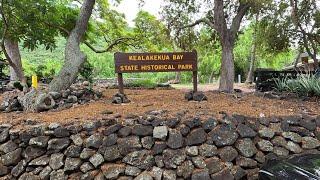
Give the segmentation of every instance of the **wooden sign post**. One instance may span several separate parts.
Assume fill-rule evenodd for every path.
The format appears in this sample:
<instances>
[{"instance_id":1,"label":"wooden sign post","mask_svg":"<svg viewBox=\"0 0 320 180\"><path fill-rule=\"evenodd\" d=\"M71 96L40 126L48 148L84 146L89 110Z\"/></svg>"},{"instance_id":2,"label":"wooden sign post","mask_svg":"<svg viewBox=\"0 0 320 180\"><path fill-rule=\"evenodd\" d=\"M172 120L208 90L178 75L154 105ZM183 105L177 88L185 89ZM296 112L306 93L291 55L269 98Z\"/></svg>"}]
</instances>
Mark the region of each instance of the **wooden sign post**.
<instances>
[{"instance_id":1,"label":"wooden sign post","mask_svg":"<svg viewBox=\"0 0 320 180\"><path fill-rule=\"evenodd\" d=\"M118 75L119 92L124 95L123 73L129 73L152 72L168 72L189 71L193 71L193 86L194 92L197 92L197 51L191 52L181 52L159 53L114 53L115 65L115 71Z\"/></svg>"}]
</instances>

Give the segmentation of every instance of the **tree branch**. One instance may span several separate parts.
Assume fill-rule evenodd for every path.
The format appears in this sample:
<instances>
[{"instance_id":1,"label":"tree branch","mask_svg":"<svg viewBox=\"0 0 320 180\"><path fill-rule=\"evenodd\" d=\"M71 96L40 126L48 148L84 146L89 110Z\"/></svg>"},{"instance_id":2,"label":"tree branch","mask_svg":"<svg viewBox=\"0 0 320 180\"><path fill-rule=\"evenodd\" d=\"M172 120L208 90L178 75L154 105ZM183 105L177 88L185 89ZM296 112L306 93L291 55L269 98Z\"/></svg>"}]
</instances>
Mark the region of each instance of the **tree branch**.
<instances>
[{"instance_id":1,"label":"tree branch","mask_svg":"<svg viewBox=\"0 0 320 180\"><path fill-rule=\"evenodd\" d=\"M250 9L251 5L248 3L241 3L241 0L240 2L240 6L238 8L236 16L233 18L231 28L231 32L233 37L236 37L237 33L239 30L241 22L243 18L249 9Z\"/></svg>"},{"instance_id":2,"label":"tree branch","mask_svg":"<svg viewBox=\"0 0 320 180\"><path fill-rule=\"evenodd\" d=\"M134 40L134 38L126 37L123 37L119 38L115 40L105 49L97 49L90 44L90 43L86 41L82 42L93 51L96 53L103 53L111 51L114 47L122 43L123 43L127 44L125 42L129 40Z\"/></svg>"},{"instance_id":3,"label":"tree branch","mask_svg":"<svg viewBox=\"0 0 320 180\"><path fill-rule=\"evenodd\" d=\"M104 53L110 51L116 46L129 40L134 40L134 38L128 37L121 37L115 40L105 49L97 49L91 44L87 41L82 42L93 51L96 53ZM66 29L63 27L55 25L45 22L45 24L51 27L57 28L58 29L67 34L70 34L70 32ZM107 43L107 40L105 36L104 37L104 38Z\"/></svg>"},{"instance_id":4,"label":"tree branch","mask_svg":"<svg viewBox=\"0 0 320 180\"><path fill-rule=\"evenodd\" d=\"M197 20L193 23L185 26L183 26L178 29L183 29L193 27L202 23L204 23L211 27L212 28L214 28L214 23L209 20L210 19L204 18L202 18Z\"/></svg>"}]
</instances>

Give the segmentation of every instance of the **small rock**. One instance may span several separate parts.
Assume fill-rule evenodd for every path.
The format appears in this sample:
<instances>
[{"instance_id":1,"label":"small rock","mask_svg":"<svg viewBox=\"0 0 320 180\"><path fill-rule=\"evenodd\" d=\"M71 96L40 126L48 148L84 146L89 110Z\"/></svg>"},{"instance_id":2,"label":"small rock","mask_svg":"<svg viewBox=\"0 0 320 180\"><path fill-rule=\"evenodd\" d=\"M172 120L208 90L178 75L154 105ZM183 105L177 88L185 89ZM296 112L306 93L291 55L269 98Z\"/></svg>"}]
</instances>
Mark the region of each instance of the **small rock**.
<instances>
[{"instance_id":1,"label":"small rock","mask_svg":"<svg viewBox=\"0 0 320 180\"><path fill-rule=\"evenodd\" d=\"M141 169L147 169L152 167L155 163L154 158L150 153L150 152L146 150L143 150L139 151L135 151L131 153L130 153L123 158L122 161L133 166L135 166Z\"/></svg>"},{"instance_id":2,"label":"small rock","mask_svg":"<svg viewBox=\"0 0 320 180\"><path fill-rule=\"evenodd\" d=\"M208 170L202 169L197 169L193 171L192 174L191 180L209 180L211 179L209 174Z\"/></svg>"},{"instance_id":3,"label":"small rock","mask_svg":"<svg viewBox=\"0 0 320 180\"><path fill-rule=\"evenodd\" d=\"M146 149L151 149L154 144L154 141L152 137L151 136L147 136L141 139L141 141L142 147Z\"/></svg>"},{"instance_id":4,"label":"small rock","mask_svg":"<svg viewBox=\"0 0 320 180\"><path fill-rule=\"evenodd\" d=\"M223 146L229 146L234 144L238 137L238 134L234 130L229 127L225 125L220 125L209 133L208 136L213 140L216 145L220 147Z\"/></svg>"},{"instance_id":5,"label":"small rock","mask_svg":"<svg viewBox=\"0 0 320 180\"><path fill-rule=\"evenodd\" d=\"M0 152L5 153L3 154L8 153L17 149L18 147L18 145L11 140L10 140L5 143L1 145L0 146Z\"/></svg>"},{"instance_id":6,"label":"small rock","mask_svg":"<svg viewBox=\"0 0 320 180\"><path fill-rule=\"evenodd\" d=\"M121 124L115 124L108 127L108 128L103 131L103 133L106 137L107 136L111 134L115 133L123 127Z\"/></svg>"},{"instance_id":7,"label":"small rock","mask_svg":"<svg viewBox=\"0 0 320 180\"><path fill-rule=\"evenodd\" d=\"M206 166L208 168L209 172L209 174L213 174L220 171L224 168L224 166L220 159L216 157L213 157L205 160Z\"/></svg>"},{"instance_id":8,"label":"small rock","mask_svg":"<svg viewBox=\"0 0 320 180\"><path fill-rule=\"evenodd\" d=\"M69 146L64 152L65 156L70 157L79 157L82 150L82 147L74 145Z\"/></svg>"},{"instance_id":9,"label":"small rock","mask_svg":"<svg viewBox=\"0 0 320 180\"><path fill-rule=\"evenodd\" d=\"M154 166L151 171L150 174L155 180L161 180L162 179L163 171L161 168L157 167Z\"/></svg>"},{"instance_id":10,"label":"small rock","mask_svg":"<svg viewBox=\"0 0 320 180\"><path fill-rule=\"evenodd\" d=\"M4 166L15 165L19 163L17 162L19 162L21 158L21 154L22 150L23 149L19 148L15 150L5 154L1 156L1 160Z\"/></svg>"},{"instance_id":11,"label":"small rock","mask_svg":"<svg viewBox=\"0 0 320 180\"><path fill-rule=\"evenodd\" d=\"M80 166L82 162L81 163L81 159L77 158L68 158L70 157L66 158L64 167L64 171L73 171L79 169Z\"/></svg>"},{"instance_id":12,"label":"small rock","mask_svg":"<svg viewBox=\"0 0 320 180\"><path fill-rule=\"evenodd\" d=\"M239 150L240 154L244 156L245 157L252 157L257 151L257 150L254 144L251 139L247 138L239 140L238 140L236 144L236 148Z\"/></svg>"},{"instance_id":13,"label":"small rock","mask_svg":"<svg viewBox=\"0 0 320 180\"><path fill-rule=\"evenodd\" d=\"M305 149L314 149L319 147L320 145L320 141L314 138L310 137L303 137L302 140L302 148Z\"/></svg>"},{"instance_id":14,"label":"small rock","mask_svg":"<svg viewBox=\"0 0 320 180\"><path fill-rule=\"evenodd\" d=\"M54 136L60 138L65 137L69 137L70 135L70 134L67 128L61 127L54 129Z\"/></svg>"},{"instance_id":15,"label":"small rock","mask_svg":"<svg viewBox=\"0 0 320 180\"><path fill-rule=\"evenodd\" d=\"M287 149L292 152L298 154L302 152L302 151L301 147L297 144L291 141L289 141L286 146L286 150Z\"/></svg>"},{"instance_id":16,"label":"small rock","mask_svg":"<svg viewBox=\"0 0 320 180\"><path fill-rule=\"evenodd\" d=\"M237 132L239 133L240 137L244 138L248 138L255 137L257 133L254 130L248 126L243 124L239 124L237 128Z\"/></svg>"},{"instance_id":17,"label":"small rock","mask_svg":"<svg viewBox=\"0 0 320 180\"><path fill-rule=\"evenodd\" d=\"M199 156L195 156L197 157L192 157L192 161L196 168L202 169L206 168L206 164L203 157Z\"/></svg>"},{"instance_id":18,"label":"small rock","mask_svg":"<svg viewBox=\"0 0 320 180\"><path fill-rule=\"evenodd\" d=\"M50 174L50 180L67 180L67 177L64 172L63 169L60 169L56 171L52 171Z\"/></svg>"},{"instance_id":19,"label":"small rock","mask_svg":"<svg viewBox=\"0 0 320 180\"><path fill-rule=\"evenodd\" d=\"M273 138L271 142L276 146L286 147L287 143L287 141L281 136L277 136Z\"/></svg>"},{"instance_id":20,"label":"small rock","mask_svg":"<svg viewBox=\"0 0 320 180\"><path fill-rule=\"evenodd\" d=\"M101 170L103 173L106 179L116 179L120 176L118 175L124 174L125 170L125 165L121 164L105 164L101 166Z\"/></svg>"},{"instance_id":21,"label":"small rock","mask_svg":"<svg viewBox=\"0 0 320 180\"><path fill-rule=\"evenodd\" d=\"M301 136L299 134L292 132L283 132L282 135L283 137L297 143L300 143L302 140Z\"/></svg>"},{"instance_id":22,"label":"small rock","mask_svg":"<svg viewBox=\"0 0 320 180\"><path fill-rule=\"evenodd\" d=\"M260 163L264 163L266 158L265 157L264 153L260 151L258 151L255 156L255 160L259 162Z\"/></svg>"},{"instance_id":23,"label":"small rock","mask_svg":"<svg viewBox=\"0 0 320 180\"><path fill-rule=\"evenodd\" d=\"M189 161L186 161L181 165L177 167L177 175L184 178L185 179L189 178L191 175L194 168L194 167L191 161L187 160Z\"/></svg>"},{"instance_id":24,"label":"small rock","mask_svg":"<svg viewBox=\"0 0 320 180\"><path fill-rule=\"evenodd\" d=\"M234 178L229 169L225 169L221 171L211 175L211 178L214 180L219 180L224 179L229 180L233 180Z\"/></svg>"},{"instance_id":25,"label":"small rock","mask_svg":"<svg viewBox=\"0 0 320 180\"><path fill-rule=\"evenodd\" d=\"M206 133L203 128L199 128L192 130L188 135L186 140L186 144L189 146L201 144L206 141L207 134Z\"/></svg>"},{"instance_id":26,"label":"small rock","mask_svg":"<svg viewBox=\"0 0 320 180\"><path fill-rule=\"evenodd\" d=\"M205 131L206 132L208 133L209 132L215 127L218 125L218 121L217 120L213 118L209 118L209 119L203 122L202 127Z\"/></svg>"},{"instance_id":27,"label":"small rock","mask_svg":"<svg viewBox=\"0 0 320 180\"><path fill-rule=\"evenodd\" d=\"M273 150L273 144L269 141L261 139L257 144L259 149L265 152L272 152Z\"/></svg>"},{"instance_id":28,"label":"small rock","mask_svg":"<svg viewBox=\"0 0 320 180\"><path fill-rule=\"evenodd\" d=\"M167 149L163 151L163 155L162 156L164 164L167 169L176 168L183 163L186 158L186 154L184 150L182 149L173 150L171 149Z\"/></svg>"},{"instance_id":29,"label":"small rock","mask_svg":"<svg viewBox=\"0 0 320 180\"><path fill-rule=\"evenodd\" d=\"M238 155L238 153L236 149L235 149L231 146L228 146L224 147L220 149L219 150L219 156L222 160L226 162L230 162L234 160Z\"/></svg>"},{"instance_id":30,"label":"small rock","mask_svg":"<svg viewBox=\"0 0 320 180\"><path fill-rule=\"evenodd\" d=\"M60 138L56 139L53 139L49 140L48 145L48 150L60 150L64 149L70 144L70 140L67 138Z\"/></svg>"},{"instance_id":31,"label":"small rock","mask_svg":"<svg viewBox=\"0 0 320 180\"><path fill-rule=\"evenodd\" d=\"M132 130L132 134L139 136L148 136L153 134L153 127L151 126L140 125L137 125L133 126Z\"/></svg>"},{"instance_id":32,"label":"small rock","mask_svg":"<svg viewBox=\"0 0 320 180\"><path fill-rule=\"evenodd\" d=\"M9 173L9 169L6 165L5 167L1 162L0 164L0 177L5 175Z\"/></svg>"},{"instance_id":33,"label":"small rock","mask_svg":"<svg viewBox=\"0 0 320 180\"><path fill-rule=\"evenodd\" d=\"M73 142L74 144L78 146L82 146L83 142L83 140L80 134L74 134L76 135L71 135L70 138Z\"/></svg>"},{"instance_id":34,"label":"small rock","mask_svg":"<svg viewBox=\"0 0 320 180\"><path fill-rule=\"evenodd\" d=\"M274 147L273 153L274 153L279 156L288 156L289 155L289 151L286 149L282 147Z\"/></svg>"},{"instance_id":35,"label":"small rock","mask_svg":"<svg viewBox=\"0 0 320 180\"><path fill-rule=\"evenodd\" d=\"M197 156L198 154L198 147L196 146L192 146L190 147L186 147L186 151L187 155L192 156Z\"/></svg>"},{"instance_id":36,"label":"small rock","mask_svg":"<svg viewBox=\"0 0 320 180\"><path fill-rule=\"evenodd\" d=\"M247 168L252 168L257 166L257 162L255 160L248 158L239 156L236 160L236 164L242 167Z\"/></svg>"},{"instance_id":37,"label":"small rock","mask_svg":"<svg viewBox=\"0 0 320 180\"><path fill-rule=\"evenodd\" d=\"M207 101L207 98L203 92L198 91L194 93L193 96L193 100L200 102L203 101Z\"/></svg>"},{"instance_id":38,"label":"small rock","mask_svg":"<svg viewBox=\"0 0 320 180\"><path fill-rule=\"evenodd\" d=\"M93 167L97 167L96 168L104 162L104 158L103 157L100 153L98 153L94 154L91 158L90 156L89 162L90 162L95 166Z\"/></svg>"},{"instance_id":39,"label":"small rock","mask_svg":"<svg viewBox=\"0 0 320 180\"><path fill-rule=\"evenodd\" d=\"M140 150L142 147L141 143L140 145L140 141L139 137L135 136L127 136L129 137L122 138L118 138L117 142L121 155L126 155L131 152L138 150Z\"/></svg>"},{"instance_id":40,"label":"small rock","mask_svg":"<svg viewBox=\"0 0 320 180\"><path fill-rule=\"evenodd\" d=\"M114 145L115 146L106 147L104 155L104 159L108 162L112 162L113 161L121 158L122 157L119 150L118 146Z\"/></svg>"},{"instance_id":41,"label":"small rock","mask_svg":"<svg viewBox=\"0 0 320 180\"><path fill-rule=\"evenodd\" d=\"M163 173L163 180L176 180L176 172L172 170L164 170Z\"/></svg>"},{"instance_id":42,"label":"small rock","mask_svg":"<svg viewBox=\"0 0 320 180\"><path fill-rule=\"evenodd\" d=\"M145 172L142 173L133 180L153 180L152 175L151 177L150 173L145 171Z\"/></svg>"},{"instance_id":43,"label":"small rock","mask_svg":"<svg viewBox=\"0 0 320 180\"><path fill-rule=\"evenodd\" d=\"M31 161L28 165L31 166L44 166L48 164L50 159L48 156L49 155L46 155L42 156Z\"/></svg>"},{"instance_id":44,"label":"small rock","mask_svg":"<svg viewBox=\"0 0 320 180\"><path fill-rule=\"evenodd\" d=\"M25 171L25 166L26 168L27 164L26 160L24 160L20 161L16 166L15 165L11 171L11 173L14 177L18 177L19 176Z\"/></svg>"},{"instance_id":45,"label":"small rock","mask_svg":"<svg viewBox=\"0 0 320 180\"><path fill-rule=\"evenodd\" d=\"M40 179L49 179L50 175L50 174L52 171L51 167L50 166L46 166L39 174Z\"/></svg>"},{"instance_id":46,"label":"small rock","mask_svg":"<svg viewBox=\"0 0 320 180\"><path fill-rule=\"evenodd\" d=\"M157 139L165 140L167 136L168 132L168 128L165 126L158 126L154 128L153 131L153 137Z\"/></svg>"},{"instance_id":47,"label":"small rock","mask_svg":"<svg viewBox=\"0 0 320 180\"><path fill-rule=\"evenodd\" d=\"M204 157L211 157L218 154L217 147L215 145L203 144L199 147L199 154Z\"/></svg>"},{"instance_id":48,"label":"small rock","mask_svg":"<svg viewBox=\"0 0 320 180\"><path fill-rule=\"evenodd\" d=\"M127 165L125 169L125 175L131 176L135 176L134 177L139 175L141 172L142 171L138 168L133 166Z\"/></svg>"},{"instance_id":49,"label":"small rock","mask_svg":"<svg viewBox=\"0 0 320 180\"><path fill-rule=\"evenodd\" d=\"M88 159L96 153L96 151L92 149L88 148L84 148L80 154L80 158L83 159Z\"/></svg>"},{"instance_id":50,"label":"small rock","mask_svg":"<svg viewBox=\"0 0 320 180\"><path fill-rule=\"evenodd\" d=\"M155 155L161 154L167 147L167 146L166 142L158 141L156 141L152 149L152 154Z\"/></svg>"},{"instance_id":51,"label":"small rock","mask_svg":"<svg viewBox=\"0 0 320 180\"><path fill-rule=\"evenodd\" d=\"M52 169L55 170L60 169L64 164L63 160L64 156L62 153L57 153L59 154L52 154L50 158L49 164Z\"/></svg>"},{"instance_id":52,"label":"small rock","mask_svg":"<svg viewBox=\"0 0 320 180\"><path fill-rule=\"evenodd\" d=\"M180 132L180 131L174 129L170 129L169 133L169 137L167 143L168 146L173 149L177 149L182 147L183 145L183 138Z\"/></svg>"},{"instance_id":53,"label":"small rock","mask_svg":"<svg viewBox=\"0 0 320 180\"><path fill-rule=\"evenodd\" d=\"M19 180L40 180L40 177L36 175L35 175L32 173L26 173L22 174L19 178Z\"/></svg>"},{"instance_id":54,"label":"small rock","mask_svg":"<svg viewBox=\"0 0 320 180\"><path fill-rule=\"evenodd\" d=\"M259 135L260 137L270 139L274 137L275 133L272 129L268 128L264 128L260 130L259 131Z\"/></svg>"},{"instance_id":55,"label":"small rock","mask_svg":"<svg viewBox=\"0 0 320 180\"><path fill-rule=\"evenodd\" d=\"M103 140L101 135L99 134L94 134L92 135L88 138L85 140L86 147L89 148L94 148L98 149L102 144L102 140Z\"/></svg>"},{"instance_id":56,"label":"small rock","mask_svg":"<svg viewBox=\"0 0 320 180\"><path fill-rule=\"evenodd\" d=\"M185 122L184 120L184 124L188 126L190 129L195 128L201 126L201 121L199 117L194 117L194 118L186 120Z\"/></svg>"},{"instance_id":57,"label":"small rock","mask_svg":"<svg viewBox=\"0 0 320 180\"><path fill-rule=\"evenodd\" d=\"M104 137L102 143L103 146L111 146L116 144L118 139L117 134L111 134L109 135Z\"/></svg>"},{"instance_id":58,"label":"small rock","mask_svg":"<svg viewBox=\"0 0 320 180\"><path fill-rule=\"evenodd\" d=\"M80 167L81 172L86 173L89 171L93 170L94 169L94 165L93 167L92 164L88 162L84 162Z\"/></svg>"},{"instance_id":59,"label":"small rock","mask_svg":"<svg viewBox=\"0 0 320 180\"><path fill-rule=\"evenodd\" d=\"M31 138L29 142L29 146L30 145L38 147L43 148L47 147L48 143L48 142L50 138L49 136L40 136L32 138Z\"/></svg>"},{"instance_id":60,"label":"small rock","mask_svg":"<svg viewBox=\"0 0 320 180\"><path fill-rule=\"evenodd\" d=\"M118 132L119 137L126 137L130 135L132 131L133 130L129 127L125 126L126 127L121 128Z\"/></svg>"}]
</instances>

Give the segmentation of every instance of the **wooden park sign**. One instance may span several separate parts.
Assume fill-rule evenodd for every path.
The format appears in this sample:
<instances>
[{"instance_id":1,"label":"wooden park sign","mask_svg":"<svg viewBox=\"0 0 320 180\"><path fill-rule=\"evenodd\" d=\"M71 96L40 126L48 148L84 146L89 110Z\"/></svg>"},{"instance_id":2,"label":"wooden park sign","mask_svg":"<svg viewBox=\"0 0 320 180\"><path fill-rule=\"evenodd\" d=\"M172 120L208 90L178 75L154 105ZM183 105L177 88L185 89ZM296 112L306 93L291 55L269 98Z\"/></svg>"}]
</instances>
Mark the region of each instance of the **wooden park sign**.
<instances>
[{"instance_id":1,"label":"wooden park sign","mask_svg":"<svg viewBox=\"0 0 320 180\"><path fill-rule=\"evenodd\" d=\"M121 75L124 73L130 73L153 72L168 72L189 71L193 71L193 84L194 92L198 91L197 90L197 55L196 51L191 52L181 52L159 53L114 53L115 67L115 71L118 75L118 80L119 90L121 94L124 94L123 76Z\"/></svg>"}]
</instances>

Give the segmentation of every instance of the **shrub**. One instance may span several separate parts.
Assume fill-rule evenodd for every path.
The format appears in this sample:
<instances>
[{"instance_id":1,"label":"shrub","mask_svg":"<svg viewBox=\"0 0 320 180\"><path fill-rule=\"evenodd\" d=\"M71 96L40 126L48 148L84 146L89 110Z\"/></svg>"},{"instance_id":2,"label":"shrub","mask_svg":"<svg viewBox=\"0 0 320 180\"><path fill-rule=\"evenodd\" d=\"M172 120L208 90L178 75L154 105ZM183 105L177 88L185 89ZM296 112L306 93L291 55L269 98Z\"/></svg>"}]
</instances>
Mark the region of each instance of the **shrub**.
<instances>
[{"instance_id":1,"label":"shrub","mask_svg":"<svg viewBox=\"0 0 320 180\"><path fill-rule=\"evenodd\" d=\"M158 86L157 85L154 81L153 81L149 79L137 79L139 80L135 80L129 83L128 86L131 87L140 87L145 88L152 89Z\"/></svg>"},{"instance_id":2,"label":"shrub","mask_svg":"<svg viewBox=\"0 0 320 180\"><path fill-rule=\"evenodd\" d=\"M310 74L299 74L297 78L298 79L290 79L286 77L287 78L281 79L277 79L275 80L276 86L276 90L282 92L287 92L296 93L302 96L320 96L320 78L314 75Z\"/></svg>"}]
</instances>

